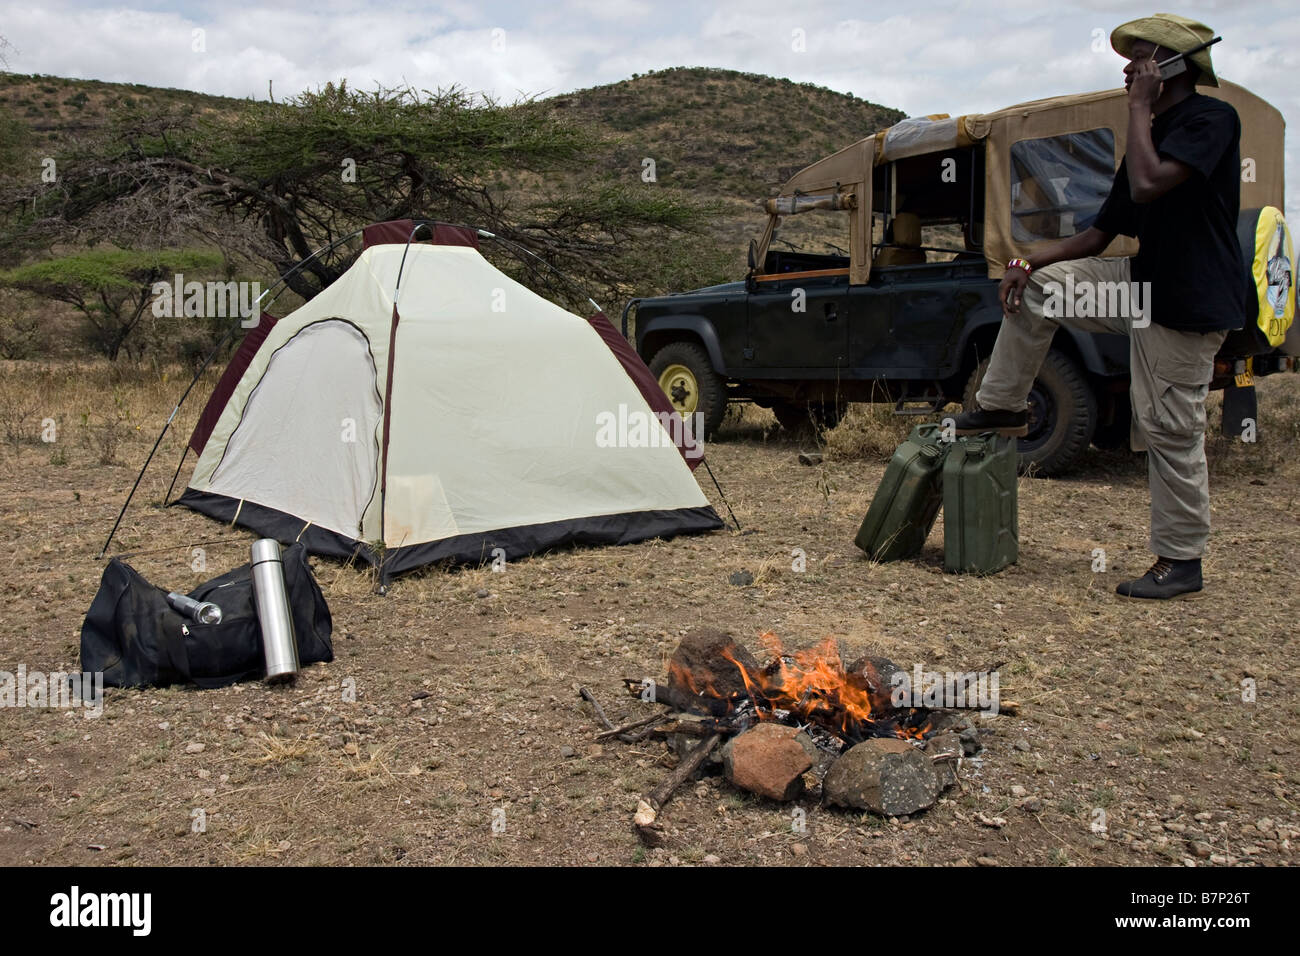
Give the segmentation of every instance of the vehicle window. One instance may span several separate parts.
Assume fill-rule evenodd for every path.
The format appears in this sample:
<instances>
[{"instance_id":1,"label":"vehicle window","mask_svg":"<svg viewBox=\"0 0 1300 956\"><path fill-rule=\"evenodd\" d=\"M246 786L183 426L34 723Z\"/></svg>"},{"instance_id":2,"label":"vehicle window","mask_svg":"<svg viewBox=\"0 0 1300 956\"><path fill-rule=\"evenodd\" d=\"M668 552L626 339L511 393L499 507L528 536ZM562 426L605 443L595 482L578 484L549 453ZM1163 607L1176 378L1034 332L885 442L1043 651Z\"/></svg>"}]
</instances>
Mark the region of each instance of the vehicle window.
<instances>
[{"instance_id":1,"label":"vehicle window","mask_svg":"<svg viewBox=\"0 0 1300 956\"><path fill-rule=\"evenodd\" d=\"M1111 188L1116 168L1114 134L1110 129L1100 128L1084 132L1021 141L1013 144L1010 151L1012 237L1019 242L1068 237L1089 227L1093 222Z\"/></svg>"},{"instance_id":2,"label":"vehicle window","mask_svg":"<svg viewBox=\"0 0 1300 956\"><path fill-rule=\"evenodd\" d=\"M922 245L925 249L927 262L942 262L951 261L967 251L962 225L958 223L947 223L945 224L925 224L922 228Z\"/></svg>"}]
</instances>

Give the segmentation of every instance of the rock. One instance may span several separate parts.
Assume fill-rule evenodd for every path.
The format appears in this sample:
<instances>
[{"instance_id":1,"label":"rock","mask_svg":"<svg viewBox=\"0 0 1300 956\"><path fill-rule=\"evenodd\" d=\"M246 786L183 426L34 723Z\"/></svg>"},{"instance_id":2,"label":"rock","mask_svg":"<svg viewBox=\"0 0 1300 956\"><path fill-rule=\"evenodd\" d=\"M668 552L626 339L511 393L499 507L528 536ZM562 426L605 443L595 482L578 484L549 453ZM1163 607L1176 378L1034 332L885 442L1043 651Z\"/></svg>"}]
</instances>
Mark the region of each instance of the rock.
<instances>
[{"instance_id":1,"label":"rock","mask_svg":"<svg viewBox=\"0 0 1300 956\"><path fill-rule=\"evenodd\" d=\"M560 757L567 759L572 758L576 756L576 749L569 745L562 745L559 749Z\"/></svg>"},{"instance_id":2,"label":"rock","mask_svg":"<svg viewBox=\"0 0 1300 956\"><path fill-rule=\"evenodd\" d=\"M868 810L887 817L908 815L930 807L949 783L933 766L929 757L905 741L893 738L877 738L852 746L832 765L823 783L823 799L826 804Z\"/></svg>"},{"instance_id":3,"label":"rock","mask_svg":"<svg viewBox=\"0 0 1300 956\"><path fill-rule=\"evenodd\" d=\"M731 739L723 749L722 759L726 778L737 787L773 800L786 801L794 799L804 791L805 782L802 775L812 767L817 750L810 737L796 728L777 723L765 722Z\"/></svg>"},{"instance_id":4,"label":"rock","mask_svg":"<svg viewBox=\"0 0 1300 956\"><path fill-rule=\"evenodd\" d=\"M1018 785L1013 785L1011 788L1011 794L1013 798L1022 798L1027 796L1028 792L1025 787Z\"/></svg>"},{"instance_id":5,"label":"rock","mask_svg":"<svg viewBox=\"0 0 1300 956\"><path fill-rule=\"evenodd\" d=\"M821 464L824 457L822 453L812 452L801 452L798 456L798 460L801 465L809 466L813 466Z\"/></svg>"},{"instance_id":6,"label":"rock","mask_svg":"<svg viewBox=\"0 0 1300 956\"><path fill-rule=\"evenodd\" d=\"M710 686L722 698L734 696L744 697L747 693L744 681L739 670L723 653L729 654L742 664L750 673L756 673L761 667L750 652L727 632L709 628L696 628L687 633L674 652L669 664L669 689L693 695Z\"/></svg>"},{"instance_id":7,"label":"rock","mask_svg":"<svg viewBox=\"0 0 1300 956\"><path fill-rule=\"evenodd\" d=\"M980 856L982 857L977 857L976 862L978 866L987 867L995 867L999 865L997 861L994 858L986 856Z\"/></svg>"},{"instance_id":8,"label":"rock","mask_svg":"<svg viewBox=\"0 0 1300 956\"><path fill-rule=\"evenodd\" d=\"M198 742L191 742L185 746L185 753L190 754L195 754L202 753L206 748L205 744Z\"/></svg>"},{"instance_id":9,"label":"rock","mask_svg":"<svg viewBox=\"0 0 1300 956\"><path fill-rule=\"evenodd\" d=\"M1027 797L1019 803L1020 808L1030 813L1039 813L1043 808L1043 801L1036 797Z\"/></svg>"},{"instance_id":10,"label":"rock","mask_svg":"<svg viewBox=\"0 0 1300 956\"><path fill-rule=\"evenodd\" d=\"M794 856L802 858L807 856L808 851L806 845L802 843L795 843L791 845L791 850Z\"/></svg>"},{"instance_id":11,"label":"rock","mask_svg":"<svg viewBox=\"0 0 1300 956\"><path fill-rule=\"evenodd\" d=\"M475 598L480 599L487 599L490 595L490 591L486 589L481 588L476 590L475 594Z\"/></svg>"},{"instance_id":12,"label":"rock","mask_svg":"<svg viewBox=\"0 0 1300 956\"><path fill-rule=\"evenodd\" d=\"M746 570L741 570L731 574L729 578L730 585L739 586L747 586L752 585L754 581L754 575Z\"/></svg>"},{"instance_id":13,"label":"rock","mask_svg":"<svg viewBox=\"0 0 1300 956\"><path fill-rule=\"evenodd\" d=\"M721 861L720 857L714 854L708 854L703 859L704 864L714 865L719 864Z\"/></svg>"},{"instance_id":14,"label":"rock","mask_svg":"<svg viewBox=\"0 0 1300 956\"><path fill-rule=\"evenodd\" d=\"M1031 747L1027 740L1020 738L1014 742L1014 748L1019 751L1024 752L1030 752Z\"/></svg>"}]
</instances>

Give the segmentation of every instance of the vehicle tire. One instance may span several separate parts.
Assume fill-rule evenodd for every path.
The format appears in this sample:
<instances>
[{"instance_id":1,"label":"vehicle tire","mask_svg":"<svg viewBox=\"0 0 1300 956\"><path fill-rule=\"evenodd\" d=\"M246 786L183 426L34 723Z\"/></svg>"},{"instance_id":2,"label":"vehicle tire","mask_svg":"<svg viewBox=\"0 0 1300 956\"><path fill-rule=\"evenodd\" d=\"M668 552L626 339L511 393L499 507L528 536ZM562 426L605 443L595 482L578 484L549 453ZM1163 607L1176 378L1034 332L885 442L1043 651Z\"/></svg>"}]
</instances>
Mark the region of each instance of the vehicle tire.
<instances>
[{"instance_id":1,"label":"vehicle tire","mask_svg":"<svg viewBox=\"0 0 1300 956\"><path fill-rule=\"evenodd\" d=\"M662 347L654 355L649 363L650 370L667 396L672 407L686 419L697 412L703 415L705 440L711 439L723 421L727 405L725 380L715 372L705 349L694 342L676 341Z\"/></svg>"},{"instance_id":2,"label":"vehicle tire","mask_svg":"<svg viewBox=\"0 0 1300 956\"><path fill-rule=\"evenodd\" d=\"M772 404L771 409L783 429L797 433L811 428L815 425L819 432L832 429L842 420L847 410L847 402L810 402L800 403L780 401Z\"/></svg>"},{"instance_id":3,"label":"vehicle tire","mask_svg":"<svg viewBox=\"0 0 1300 956\"><path fill-rule=\"evenodd\" d=\"M1129 447L1132 410L1129 395L1125 393L1113 395L1114 408L1111 423L1104 423L1099 420L1094 431L1092 442L1097 448L1105 450L1125 449Z\"/></svg>"},{"instance_id":4,"label":"vehicle tire","mask_svg":"<svg viewBox=\"0 0 1300 956\"><path fill-rule=\"evenodd\" d=\"M1018 439L1019 465L1021 473L1054 476L1067 472L1092 441L1097 419L1097 401L1089 382L1077 363L1060 351L1053 349L1047 355L1031 388L1029 399L1029 434ZM975 396L988 365L986 358L970 375L964 395L964 406L968 411L974 408Z\"/></svg>"}]
</instances>

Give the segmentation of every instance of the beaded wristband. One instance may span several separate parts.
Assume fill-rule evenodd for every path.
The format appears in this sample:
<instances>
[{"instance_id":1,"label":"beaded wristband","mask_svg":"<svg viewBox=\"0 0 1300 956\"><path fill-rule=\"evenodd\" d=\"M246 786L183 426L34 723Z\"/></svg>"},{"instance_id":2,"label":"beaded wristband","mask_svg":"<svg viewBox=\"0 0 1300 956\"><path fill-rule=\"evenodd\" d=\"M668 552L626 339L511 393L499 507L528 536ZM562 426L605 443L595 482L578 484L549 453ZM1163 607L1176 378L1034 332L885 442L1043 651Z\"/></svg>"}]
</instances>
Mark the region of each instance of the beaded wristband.
<instances>
[{"instance_id":1,"label":"beaded wristband","mask_svg":"<svg viewBox=\"0 0 1300 956\"><path fill-rule=\"evenodd\" d=\"M1012 258L1007 265L1007 269L1016 268L1023 269L1027 275L1032 274L1033 269L1029 262L1023 258Z\"/></svg>"}]
</instances>

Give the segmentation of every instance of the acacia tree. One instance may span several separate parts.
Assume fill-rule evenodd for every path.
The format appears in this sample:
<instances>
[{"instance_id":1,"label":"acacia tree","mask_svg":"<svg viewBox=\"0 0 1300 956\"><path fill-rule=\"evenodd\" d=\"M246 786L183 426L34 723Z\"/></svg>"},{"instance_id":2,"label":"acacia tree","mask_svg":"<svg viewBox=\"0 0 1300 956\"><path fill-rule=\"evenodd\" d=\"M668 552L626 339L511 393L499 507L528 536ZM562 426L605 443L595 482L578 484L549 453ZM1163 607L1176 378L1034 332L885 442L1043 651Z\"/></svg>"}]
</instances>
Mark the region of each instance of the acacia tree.
<instances>
[{"instance_id":1,"label":"acacia tree","mask_svg":"<svg viewBox=\"0 0 1300 956\"><path fill-rule=\"evenodd\" d=\"M478 226L521 246L607 294L621 294L648 257L683 258L682 240L699 242L710 208L669 190L644 186L634 174L619 179L585 168L602 141L594 132L564 119L555 107L532 99L505 106L455 89L421 93L410 89L354 91L341 82L281 103L250 102L237 110L195 116L191 110L123 108L93 144L66 160L58 187L12 197L9 242L38 248L69 239L149 246L216 243L230 254L261 256L281 274L306 261L315 250L372 221L410 217L435 219ZM349 265L356 246L346 255L311 260L288 284L305 299L314 296ZM530 278L553 292L568 292L549 273L538 272Z\"/></svg>"},{"instance_id":2,"label":"acacia tree","mask_svg":"<svg viewBox=\"0 0 1300 956\"><path fill-rule=\"evenodd\" d=\"M170 279L175 273L212 271L222 263L221 255L205 251L147 251L116 249L93 249L80 253L37 262L0 273L0 284L73 305L86 318L91 342L111 360L116 360L131 334L140 323L151 300L154 283Z\"/></svg>"}]
</instances>

